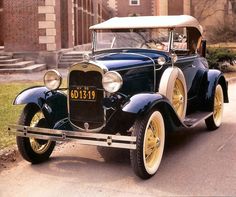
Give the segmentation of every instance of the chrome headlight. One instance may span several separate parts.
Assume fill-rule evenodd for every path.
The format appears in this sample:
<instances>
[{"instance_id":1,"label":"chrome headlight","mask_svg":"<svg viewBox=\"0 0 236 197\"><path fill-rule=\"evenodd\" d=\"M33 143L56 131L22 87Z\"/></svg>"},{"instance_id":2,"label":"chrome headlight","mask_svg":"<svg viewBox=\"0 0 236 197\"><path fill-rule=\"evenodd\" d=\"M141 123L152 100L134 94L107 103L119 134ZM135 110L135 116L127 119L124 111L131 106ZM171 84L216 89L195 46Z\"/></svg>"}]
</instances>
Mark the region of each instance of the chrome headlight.
<instances>
[{"instance_id":1,"label":"chrome headlight","mask_svg":"<svg viewBox=\"0 0 236 197\"><path fill-rule=\"evenodd\" d=\"M110 71L106 73L103 77L102 81L103 87L107 92L112 93L117 92L121 87L123 83L123 80L120 74L114 71Z\"/></svg>"},{"instance_id":2,"label":"chrome headlight","mask_svg":"<svg viewBox=\"0 0 236 197\"><path fill-rule=\"evenodd\" d=\"M157 60L158 64L162 66L163 65L166 63L166 59L162 56L160 56Z\"/></svg>"},{"instance_id":3,"label":"chrome headlight","mask_svg":"<svg viewBox=\"0 0 236 197\"><path fill-rule=\"evenodd\" d=\"M62 80L62 78L61 74L57 71L53 69L54 70L50 70L45 73L44 78L44 83L46 87L50 90L55 90L59 88L61 84Z\"/></svg>"}]
</instances>

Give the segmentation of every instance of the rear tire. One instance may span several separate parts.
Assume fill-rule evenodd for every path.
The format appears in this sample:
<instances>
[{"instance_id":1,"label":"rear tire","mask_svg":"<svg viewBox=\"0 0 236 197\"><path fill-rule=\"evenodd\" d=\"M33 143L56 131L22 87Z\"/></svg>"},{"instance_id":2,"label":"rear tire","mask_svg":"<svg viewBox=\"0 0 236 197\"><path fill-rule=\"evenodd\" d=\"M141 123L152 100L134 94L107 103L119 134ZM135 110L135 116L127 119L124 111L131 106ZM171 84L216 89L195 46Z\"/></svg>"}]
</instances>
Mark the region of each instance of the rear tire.
<instances>
[{"instance_id":1,"label":"rear tire","mask_svg":"<svg viewBox=\"0 0 236 197\"><path fill-rule=\"evenodd\" d=\"M54 148L56 143L54 141L46 140L41 140L33 138L23 137L17 136L16 138L18 149L23 158L28 161L34 164L43 162L44 161L48 160ZM31 104L27 104L24 108L20 117L19 122L18 120L19 125L29 126L34 127L49 128L47 122L42 113L37 105Z\"/></svg>"},{"instance_id":2,"label":"rear tire","mask_svg":"<svg viewBox=\"0 0 236 197\"><path fill-rule=\"evenodd\" d=\"M165 130L164 121L162 115L159 111L153 111L150 115L140 119L136 121L133 128L134 128L132 135L137 137L136 146L136 150L131 150L130 153L131 165L136 175L143 179L147 179L153 176L157 171L161 162L162 157L164 149L165 137Z\"/></svg>"},{"instance_id":3,"label":"rear tire","mask_svg":"<svg viewBox=\"0 0 236 197\"><path fill-rule=\"evenodd\" d=\"M216 87L215 92L214 99L213 103L214 102L213 114L208 118L205 121L206 125L208 130L213 131L220 127L220 126L222 122L223 113L224 103L224 97L222 88L220 84L219 83Z\"/></svg>"}]
</instances>

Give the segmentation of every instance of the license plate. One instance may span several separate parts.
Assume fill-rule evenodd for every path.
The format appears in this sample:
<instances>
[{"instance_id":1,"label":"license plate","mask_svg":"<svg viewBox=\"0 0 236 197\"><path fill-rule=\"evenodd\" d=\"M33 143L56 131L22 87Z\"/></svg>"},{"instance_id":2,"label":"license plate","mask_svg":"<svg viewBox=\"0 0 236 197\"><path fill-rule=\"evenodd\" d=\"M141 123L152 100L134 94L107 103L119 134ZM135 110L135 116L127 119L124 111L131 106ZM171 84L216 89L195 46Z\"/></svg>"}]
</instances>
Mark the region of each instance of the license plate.
<instances>
[{"instance_id":1,"label":"license plate","mask_svg":"<svg viewBox=\"0 0 236 197\"><path fill-rule=\"evenodd\" d=\"M96 89L95 87L87 86L80 86L70 89L70 97L72 100L89 101L96 101L97 94Z\"/></svg>"}]
</instances>

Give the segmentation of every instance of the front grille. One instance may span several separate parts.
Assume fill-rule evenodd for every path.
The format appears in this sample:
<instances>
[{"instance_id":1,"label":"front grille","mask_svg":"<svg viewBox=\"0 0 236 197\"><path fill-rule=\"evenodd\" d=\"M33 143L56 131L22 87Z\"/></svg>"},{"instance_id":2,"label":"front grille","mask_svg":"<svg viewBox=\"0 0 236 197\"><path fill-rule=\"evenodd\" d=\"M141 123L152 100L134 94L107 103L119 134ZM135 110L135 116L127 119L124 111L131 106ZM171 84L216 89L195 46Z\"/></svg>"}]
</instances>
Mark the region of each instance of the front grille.
<instances>
[{"instance_id":1,"label":"front grille","mask_svg":"<svg viewBox=\"0 0 236 197\"><path fill-rule=\"evenodd\" d=\"M85 129L84 124L87 123L89 124L89 130L99 128L104 124L104 111L102 103L103 98L102 75L99 71L86 71L86 72L79 70L71 70L69 78L69 91L68 95L69 99L69 117L72 124L79 128ZM73 95L74 94L70 95L71 91L79 89L75 92L78 93L75 97L75 99L72 99ZM89 87L92 91L86 92ZM94 94L91 96L91 92ZM96 97L94 96L96 92Z\"/></svg>"}]
</instances>

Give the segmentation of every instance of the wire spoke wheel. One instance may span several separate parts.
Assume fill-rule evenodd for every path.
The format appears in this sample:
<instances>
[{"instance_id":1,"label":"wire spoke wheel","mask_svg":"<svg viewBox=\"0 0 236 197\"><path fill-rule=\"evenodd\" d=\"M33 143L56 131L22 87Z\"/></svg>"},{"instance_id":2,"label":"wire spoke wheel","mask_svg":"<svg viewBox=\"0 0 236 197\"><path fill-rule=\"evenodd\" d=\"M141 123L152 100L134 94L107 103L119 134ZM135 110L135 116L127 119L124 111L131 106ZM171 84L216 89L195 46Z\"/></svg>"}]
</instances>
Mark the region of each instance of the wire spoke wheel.
<instances>
[{"instance_id":1,"label":"wire spoke wheel","mask_svg":"<svg viewBox=\"0 0 236 197\"><path fill-rule=\"evenodd\" d=\"M176 79L174 86L172 98L172 104L176 112L179 116L180 117L182 117L184 113L185 107L185 103L184 99L186 99L185 96L185 92L184 87L182 83L179 79Z\"/></svg>"},{"instance_id":2,"label":"wire spoke wheel","mask_svg":"<svg viewBox=\"0 0 236 197\"><path fill-rule=\"evenodd\" d=\"M160 123L159 119L156 117L154 115L147 126L144 139L144 162L146 166L148 169L152 169L156 164L158 159L158 155L162 154L162 151L160 146L162 142L161 143L161 138L163 137L161 132L162 128L161 129L162 125Z\"/></svg>"},{"instance_id":3,"label":"wire spoke wheel","mask_svg":"<svg viewBox=\"0 0 236 197\"><path fill-rule=\"evenodd\" d=\"M183 121L185 117L186 113L187 105L187 88L185 78L183 73L179 68L175 67L170 67L166 69L162 75L159 86L159 93L167 97L180 119L181 120Z\"/></svg>"},{"instance_id":4,"label":"wire spoke wheel","mask_svg":"<svg viewBox=\"0 0 236 197\"><path fill-rule=\"evenodd\" d=\"M214 101L214 108L213 115L216 125L220 125L222 120L223 112L223 92L221 86L217 86L216 89Z\"/></svg>"},{"instance_id":5,"label":"wire spoke wheel","mask_svg":"<svg viewBox=\"0 0 236 197\"><path fill-rule=\"evenodd\" d=\"M40 163L47 160L50 156L54 148L56 143L54 141L31 138L17 136L16 141L17 139L17 144L19 151L24 159L32 163ZM26 105L22 112L19 120L19 124L32 127L49 128L48 124L43 114L38 106L33 104L29 104L27 105Z\"/></svg>"},{"instance_id":6,"label":"wire spoke wheel","mask_svg":"<svg viewBox=\"0 0 236 197\"><path fill-rule=\"evenodd\" d=\"M131 160L131 164L133 168L135 173L140 177L144 179L149 178L155 174L158 169L161 162L162 157L164 149L165 137L165 132L164 121L162 115L159 111L154 111L150 115L146 117L136 121L134 125L134 130L132 135L137 136L137 149L130 151Z\"/></svg>"},{"instance_id":7,"label":"wire spoke wheel","mask_svg":"<svg viewBox=\"0 0 236 197\"><path fill-rule=\"evenodd\" d=\"M42 154L46 152L50 146L51 145L51 141L49 140L41 140L33 138L29 138L30 144L34 152L38 154ZM43 113L41 111L39 112L38 112L34 115L30 124L31 127L37 127L38 125L41 126L39 125L40 119L41 121L44 117Z\"/></svg>"},{"instance_id":8,"label":"wire spoke wheel","mask_svg":"<svg viewBox=\"0 0 236 197\"><path fill-rule=\"evenodd\" d=\"M217 129L221 125L223 116L224 101L224 97L222 88L220 84L219 84L216 86L214 98L213 103L214 101L213 108L213 115L206 119L205 122L208 129L212 131L213 130Z\"/></svg>"}]
</instances>

